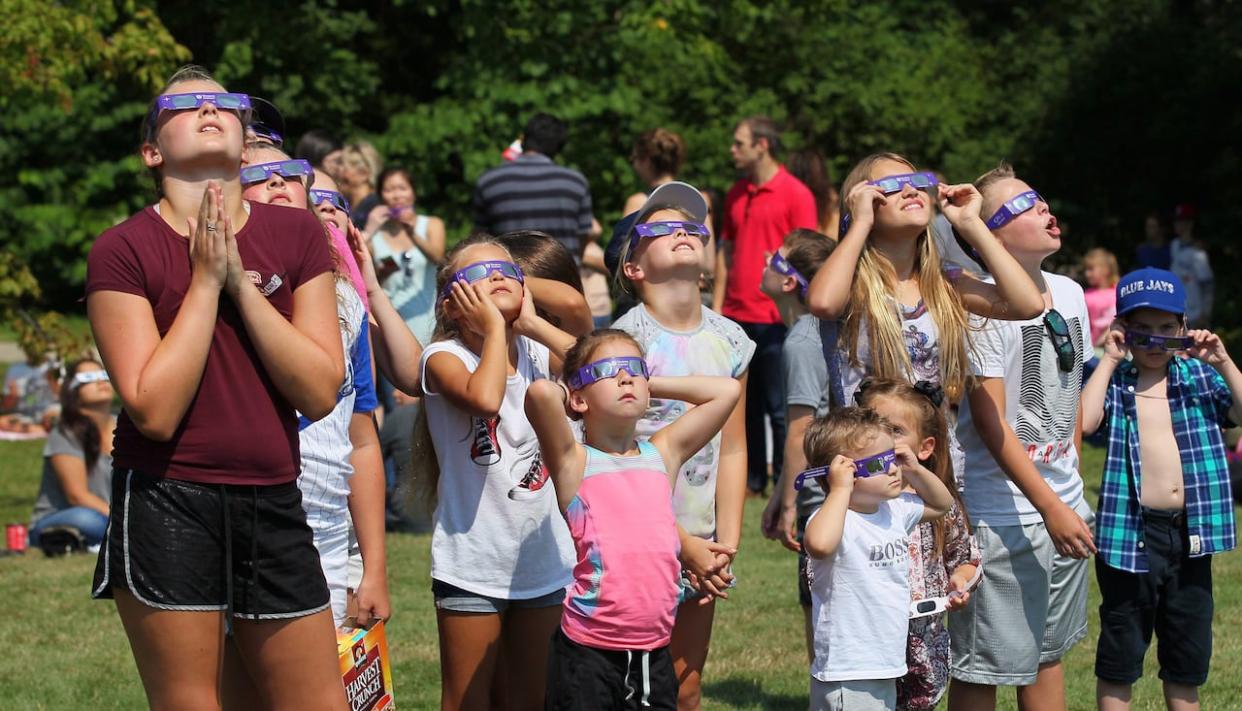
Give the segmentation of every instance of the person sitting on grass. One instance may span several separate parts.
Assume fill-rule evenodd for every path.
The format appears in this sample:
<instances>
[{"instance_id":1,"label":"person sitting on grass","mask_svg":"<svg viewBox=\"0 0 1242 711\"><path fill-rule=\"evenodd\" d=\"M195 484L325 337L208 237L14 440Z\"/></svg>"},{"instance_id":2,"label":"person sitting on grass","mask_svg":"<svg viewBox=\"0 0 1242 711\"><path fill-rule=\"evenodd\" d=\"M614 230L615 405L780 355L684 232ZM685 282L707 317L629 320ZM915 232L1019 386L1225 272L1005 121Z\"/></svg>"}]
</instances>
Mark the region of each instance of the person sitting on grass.
<instances>
[{"instance_id":1,"label":"person sitting on grass","mask_svg":"<svg viewBox=\"0 0 1242 711\"><path fill-rule=\"evenodd\" d=\"M1222 428L1242 420L1242 375L1218 336L1207 330L1186 330L1186 288L1172 272L1147 267L1126 275L1116 287L1119 319L1105 336L1103 358L1084 389L1082 399L1084 433L1101 428L1109 435L1098 512L1096 572L1102 598L1100 633L1096 654L1097 700L1100 710L1130 709L1131 685L1142 676L1144 658L1154 630L1159 638L1158 659L1168 709L1198 709L1198 687L1206 682L1212 643L1212 555L1233 549L1237 542Z\"/></svg>"},{"instance_id":2,"label":"person sitting on grass","mask_svg":"<svg viewBox=\"0 0 1242 711\"><path fill-rule=\"evenodd\" d=\"M61 415L58 424L50 430L43 454L43 473L30 527L30 545L38 546L43 542L59 547L77 543L96 548L104 537L110 508L112 434L115 423L111 408L114 392L102 365L90 358L75 362L67 369L60 388ZM44 533L55 533L44 540Z\"/></svg>"}]
</instances>

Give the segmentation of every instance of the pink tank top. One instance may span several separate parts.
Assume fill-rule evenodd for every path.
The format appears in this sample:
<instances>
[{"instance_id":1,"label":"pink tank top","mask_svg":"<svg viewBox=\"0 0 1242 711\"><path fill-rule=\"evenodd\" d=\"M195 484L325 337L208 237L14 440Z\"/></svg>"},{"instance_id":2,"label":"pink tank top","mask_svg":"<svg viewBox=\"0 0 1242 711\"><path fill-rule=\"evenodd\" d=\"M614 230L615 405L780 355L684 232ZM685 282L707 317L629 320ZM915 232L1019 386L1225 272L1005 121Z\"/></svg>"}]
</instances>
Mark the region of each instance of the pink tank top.
<instances>
[{"instance_id":1,"label":"pink tank top","mask_svg":"<svg viewBox=\"0 0 1242 711\"><path fill-rule=\"evenodd\" d=\"M565 513L578 556L573 572L574 580L565 599L562 629L568 638L584 646L612 650L654 650L669 644L678 602L680 571L680 547L673 510L670 483L662 458L654 446L643 440L637 455L626 457L609 455L589 446L583 481Z\"/></svg>"},{"instance_id":2,"label":"pink tank top","mask_svg":"<svg viewBox=\"0 0 1242 711\"><path fill-rule=\"evenodd\" d=\"M328 230L334 246L339 254L344 266L355 289L358 293L363 303L365 309L369 312L369 304L364 280L353 252L344 233L339 230L333 224L324 222L324 225Z\"/></svg>"}]
</instances>

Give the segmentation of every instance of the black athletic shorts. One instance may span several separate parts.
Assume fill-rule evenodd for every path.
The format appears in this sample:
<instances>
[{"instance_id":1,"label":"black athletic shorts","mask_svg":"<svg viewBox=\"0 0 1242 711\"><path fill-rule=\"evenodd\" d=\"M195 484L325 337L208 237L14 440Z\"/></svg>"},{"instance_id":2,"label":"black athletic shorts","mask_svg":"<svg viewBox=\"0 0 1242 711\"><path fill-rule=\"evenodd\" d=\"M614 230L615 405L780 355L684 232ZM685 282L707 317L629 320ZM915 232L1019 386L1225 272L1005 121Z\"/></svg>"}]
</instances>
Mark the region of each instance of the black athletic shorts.
<instances>
[{"instance_id":1,"label":"black athletic shorts","mask_svg":"<svg viewBox=\"0 0 1242 711\"><path fill-rule=\"evenodd\" d=\"M236 618L263 620L302 617L329 608L329 595L317 552L301 504L301 494L295 482L269 486L209 485L149 476L133 470L116 469L114 473L110 522L99 552L92 591L93 598L112 598L112 587L124 588L145 605L164 610L191 611L229 611Z\"/></svg>"},{"instance_id":2,"label":"black athletic shorts","mask_svg":"<svg viewBox=\"0 0 1242 711\"><path fill-rule=\"evenodd\" d=\"M1167 682L1200 687L1207 679L1212 647L1213 594L1210 556L1188 557L1188 537L1184 512L1156 511L1144 508L1142 541L1147 555L1149 573L1133 573L1112 568L1096 558L1097 579L1102 597L1100 608L1101 628L1096 657L1095 672L1100 679L1119 684L1132 684L1142 676L1144 658L1154 631L1158 639L1159 678Z\"/></svg>"},{"instance_id":3,"label":"black athletic shorts","mask_svg":"<svg viewBox=\"0 0 1242 711\"><path fill-rule=\"evenodd\" d=\"M652 651L629 651L605 650L581 645L571 640L558 628L551 642L548 663L545 711L637 711L660 710L673 711L677 708L678 684L671 657L667 646Z\"/></svg>"}]
</instances>

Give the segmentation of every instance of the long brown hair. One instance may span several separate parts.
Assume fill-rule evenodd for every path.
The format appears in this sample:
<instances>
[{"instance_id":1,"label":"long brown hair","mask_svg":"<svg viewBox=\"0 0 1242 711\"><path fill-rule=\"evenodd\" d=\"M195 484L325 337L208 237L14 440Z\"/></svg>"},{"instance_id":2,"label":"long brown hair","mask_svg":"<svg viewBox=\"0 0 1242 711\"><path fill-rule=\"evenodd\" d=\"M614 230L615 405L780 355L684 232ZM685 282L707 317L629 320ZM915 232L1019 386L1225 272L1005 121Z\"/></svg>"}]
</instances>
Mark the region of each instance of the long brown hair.
<instances>
[{"instance_id":1,"label":"long brown hair","mask_svg":"<svg viewBox=\"0 0 1242 711\"><path fill-rule=\"evenodd\" d=\"M86 358L72 362L66 370L61 383L59 397L61 412L57 427L80 446L83 452L88 476L98 461L101 453L102 435L94 420L83 412L80 396L81 387L74 387L74 378L85 364L103 365L92 359Z\"/></svg>"},{"instance_id":2,"label":"long brown hair","mask_svg":"<svg viewBox=\"0 0 1242 711\"><path fill-rule=\"evenodd\" d=\"M422 497L429 509L434 508L437 496L440 467L427 419L425 404L419 408L414 427L413 442L411 448L411 470L415 483L410 489L410 498ZM467 247L484 244L493 244L508 253L508 249L496 236L483 232L476 232L453 247L437 270L436 279L436 295L442 294L450 279L459 267L457 260ZM436 322L431 341L436 342L461 338L460 326L446 313L445 306L446 299L437 298L435 309Z\"/></svg>"},{"instance_id":3,"label":"long brown hair","mask_svg":"<svg viewBox=\"0 0 1242 711\"><path fill-rule=\"evenodd\" d=\"M856 395L857 405L870 409L879 398L887 398L908 409L918 426L918 432L910 433L912 438L920 441L931 436L935 442L932 454L924 464L949 490L959 510L965 515L965 508L960 499L951 460L946 419L941 406L934 401L935 395L925 392L927 386L919 385L923 390L911 385L908 381L895 379L867 379L861 385ZM946 522L943 517L933 522L935 555L939 558L944 551Z\"/></svg>"},{"instance_id":4,"label":"long brown hair","mask_svg":"<svg viewBox=\"0 0 1242 711\"><path fill-rule=\"evenodd\" d=\"M852 283L849 304L842 323L842 333L850 366L863 367L858 357L858 343L864 320L871 352L870 373L879 378L906 378L914 371L905 342L900 305L895 298L897 278L893 264L868 238L860 255ZM922 299L939 332L938 339L940 382L951 401L956 402L965 391L970 371L967 355L969 327L968 317L960 299L944 274L929 224L917 238L914 269ZM851 170L842 187L841 194L847 195L854 186L869 179L871 168L881 160L901 162L915 169L909 160L895 153L877 153L866 157Z\"/></svg>"}]
</instances>

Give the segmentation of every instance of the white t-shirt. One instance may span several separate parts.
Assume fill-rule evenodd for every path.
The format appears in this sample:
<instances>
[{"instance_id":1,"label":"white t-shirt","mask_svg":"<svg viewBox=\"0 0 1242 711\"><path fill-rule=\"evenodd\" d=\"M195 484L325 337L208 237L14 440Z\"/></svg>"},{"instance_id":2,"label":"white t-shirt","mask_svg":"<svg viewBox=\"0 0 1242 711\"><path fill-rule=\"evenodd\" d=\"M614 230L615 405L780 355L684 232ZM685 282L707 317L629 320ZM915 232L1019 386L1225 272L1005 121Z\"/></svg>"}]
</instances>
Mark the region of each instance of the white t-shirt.
<instances>
[{"instance_id":1,"label":"white t-shirt","mask_svg":"<svg viewBox=\"0 0 1242 711\"><path fill-rule=\"evenodd\" d=\"M1025 447L1037 470L1062 501L1077 508L1083 497L1083 483L1078 470L1079 458L1074 439L1084 364L1095 354L1089 343L1089 320L1083 289L1070 278L1042 271L1055 308L1066 320L1077 354L1072 372L1063 372L1058 368L1057 355L1042 316L1025 321L987 320L972 316L975 332L970 360L975 376L1004 379L1006 422ZM957 426L958 438L965 451L964 500L971 522L994 526L1025 525L1042 521L1039 513L992 456L975 429L967 397L962 399Z\"/></svg>"},{"instance_id":2,"label":"white t-shirt","mask_svg":"<svg viewBox=\"0 0 1242 711\"><path fill-rule=\"evenodd\" d=\"M443 396L427 389L426 363L434 353L449 353L461 360L472 373L481 359L457 340L434 342L424 350L421 365L425 396L423 404L440 469L437 506L434 513L431 552L433 578L477 594L504 599L527 599L546 595L569 584L575 556L568 528L559 511L553 485L550 480L534 500L513 501L508 494L532 468L541 466L538 442L523 408L527 389L534 380L548 377L548 348L520 335L517 339L517 372L507 378L506 391L498 416L490 419L472 416L448 402Z\"/></svg>"},{"instance_id":3,"label":"white t-shirt","mask_svg":"<svg viewBox=\"0 0 1242 711\"><path fill-rule=\"evenodd\" d=\"M1171 258L1170 271L1174 272L1183 283L1185 290L1185 318L1192 326L1201 325L1211 317L1214 275L1206 252L1193 244L1189 244L1180 239L1174 239L1170 246Z\"/></svg>"},{"instance_id":4,"label":"white t-shirt","mask_svg":"<svg viewBox=\"0 0 1242 711\"><path fill-rule=\"evenodd\" d=\"M911 600L909 581L909 535L919 525L925 506L917 496L906 494L880 504L876 513L867 514L847 510L840 545L833 556L823 559L810 558L814 653L810 674L819 681L872 680L897 678L907 674L906 649L909 607ZM821 508L810 519L820 515Z\"/></svg>"}]
</instances>

